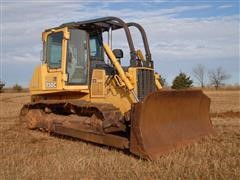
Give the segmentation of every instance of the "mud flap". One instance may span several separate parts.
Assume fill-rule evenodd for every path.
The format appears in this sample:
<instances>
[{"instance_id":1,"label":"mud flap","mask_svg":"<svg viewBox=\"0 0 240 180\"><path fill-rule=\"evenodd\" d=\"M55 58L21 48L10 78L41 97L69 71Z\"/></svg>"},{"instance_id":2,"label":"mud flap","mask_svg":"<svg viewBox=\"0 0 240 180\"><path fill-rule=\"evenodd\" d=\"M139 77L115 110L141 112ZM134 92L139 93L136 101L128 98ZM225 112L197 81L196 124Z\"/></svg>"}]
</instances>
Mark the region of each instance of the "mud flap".
<instances>
[{"instance_id":1,"label":"mud flap","mask_svg":"<svg viewBox=\"0 0 240 180\"><path fill-rule=\"evenodd\" d=\"M131 115L131 126L130 149L131 152L141 157L156 160L162 155L171 151L176 148L181 147L197 140L204 136L215 132L214 131L210 119L209 111L210 107L210 99L200 90L164 90L162 91L158 91L149 95L141 102L133 105Z\"/></svg>"}]
</instances>

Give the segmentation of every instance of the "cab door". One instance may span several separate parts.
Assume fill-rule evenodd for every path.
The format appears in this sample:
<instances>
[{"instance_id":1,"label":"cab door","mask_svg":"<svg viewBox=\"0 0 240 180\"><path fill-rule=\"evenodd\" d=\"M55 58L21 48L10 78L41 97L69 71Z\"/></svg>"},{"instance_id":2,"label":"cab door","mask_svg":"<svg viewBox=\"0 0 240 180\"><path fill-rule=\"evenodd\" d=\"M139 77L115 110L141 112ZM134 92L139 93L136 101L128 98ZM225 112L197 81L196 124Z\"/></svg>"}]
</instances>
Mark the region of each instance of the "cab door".
<instances>
[{"instance_id":1,"label":"cab door","mask_svg":"<svg viewBox=\"0 0 240 180\"><path fill-rule=\"evenodd\" d=\"M66 67L67 80L65 83L63 88L67 90L73 90L84 91L84 90L88 91L89 87L88 88L89 80L89 41L88 43L89 36L87 32L83 30L79 29L69 29L70 37L68 40L67 44L67 48Z\"/></svg>"},{"instance_id":2,"label":"cab door","mask_svg":"<svg viewBox=\"0 0 240 180\"><path fill-rule=\"evenodd\" d=\"M66 27L60 29L54 30L54 29L49 32L45 32L43 35L44 41L44 56L45 62L42 66L43 78L43 82L42 82L44 90L55 91L63 90L70 91L80 91L88 93L89 91L89 43L88 41L89 37L87 32L83 30L77 29L70 29Z\"/></svg>"},{"instance_id":3,"label":"cab door","mask_svg":"<svg viewBox=\"0 0 240 180\"><path fill-rule=\"evenodd\" d=\"M69 34L67 28L61 28L63 29L58 29L56 30L52 29L51 31L45 32L43 33L44 53L44 63L42 66L43 80L42 85L43 83L43 89L45 90L54 91L58 91L63 89L64 82L66 78L65 76L66 76L64 72L66 65L66 49L67 41L69 38Z\"/></svg>"}]
</instances>

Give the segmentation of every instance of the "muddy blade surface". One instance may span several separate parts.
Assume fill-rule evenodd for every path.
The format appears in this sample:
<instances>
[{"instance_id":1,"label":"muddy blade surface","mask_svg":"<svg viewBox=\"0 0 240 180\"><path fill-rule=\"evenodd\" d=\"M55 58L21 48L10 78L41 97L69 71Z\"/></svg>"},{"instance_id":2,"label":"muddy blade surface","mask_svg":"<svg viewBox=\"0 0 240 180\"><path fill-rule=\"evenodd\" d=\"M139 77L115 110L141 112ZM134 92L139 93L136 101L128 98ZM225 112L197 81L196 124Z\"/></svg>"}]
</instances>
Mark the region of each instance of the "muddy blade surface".
<instances>
[{"instance_id":1,"label":"muddy blade surface","mask_svg":"<svg viewBox=\"0 0 240 180\"><path fill-rule=\"evenodd\" d=\"M159 91L152 94L145 98L144 101L135 105L131 114L132 122L130 146L130 151L135 154L142 157L154 160L158 158L162 155L182 146L186 145L208 134L214 133L209 114L210 103L210 99L199 90L191 90L177 91L169 90L167 91Z\"/></svg>"}]
</instances>

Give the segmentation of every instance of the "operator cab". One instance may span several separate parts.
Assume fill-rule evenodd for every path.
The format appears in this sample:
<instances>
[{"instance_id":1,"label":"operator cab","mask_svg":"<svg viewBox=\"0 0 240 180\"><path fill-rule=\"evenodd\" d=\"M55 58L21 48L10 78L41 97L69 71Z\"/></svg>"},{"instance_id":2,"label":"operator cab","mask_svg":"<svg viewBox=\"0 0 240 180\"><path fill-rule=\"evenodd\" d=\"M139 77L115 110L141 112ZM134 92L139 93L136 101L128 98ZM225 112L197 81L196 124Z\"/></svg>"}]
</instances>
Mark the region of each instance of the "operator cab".
<instances>
[{"instance_id":1,"label":"operator cab","mask_svg":"<svg viewBox=\"0 0 240 180\"><path fill-rule=\"evenodd\" d=\"M80 85L84 85L88 83L89 66L91 67L89 71L97 66L105 66L104 57L104 51L102 46L101 46L99 38L96 33L88 33L87 31L79 29L68 29L70 36L67 42L66 55L66 72L68 75L68 84L71 85L77 84ZM63 53L64 49L63 47L64 43L64 31L54 32L50 33L47 37L45 58L49 69L56 70L61 68L62 66Z\"/></svg>"},{"instance_id":2,"label":"operator cab","mask_svg":"<svg viewBox=\"0 0 240 180\"><path fill-rule=\"evenodd\" d=\"M58 27L46 30L43 34L43 44L44 48L43 61L47 66L47 72L45 77L46 89L50 88L61 89L74 89L85 88L87 91L92 75L93 69L104 69L107 75L112 75L116 74L115 70L112 65L105 62L104 60L103 33L119 29L124 29L129 47L130 51L130 67L145 67L153 69L153 64L144 31L140 25L140 31L142 35L144 43L146 55L145 60L142 54L135 50L130 32L128 27L136 24L128 22L128 26L121 20L114 17L107 17L89 21L75 22L64 24ZM120 49L116 49L112 51L120 63L123 56L123 51ZM63 86L59 86L56 84L61 84L62 79L65 82ZM123 67L126 72L129 67Z\"/></svg>"}]
</instances>

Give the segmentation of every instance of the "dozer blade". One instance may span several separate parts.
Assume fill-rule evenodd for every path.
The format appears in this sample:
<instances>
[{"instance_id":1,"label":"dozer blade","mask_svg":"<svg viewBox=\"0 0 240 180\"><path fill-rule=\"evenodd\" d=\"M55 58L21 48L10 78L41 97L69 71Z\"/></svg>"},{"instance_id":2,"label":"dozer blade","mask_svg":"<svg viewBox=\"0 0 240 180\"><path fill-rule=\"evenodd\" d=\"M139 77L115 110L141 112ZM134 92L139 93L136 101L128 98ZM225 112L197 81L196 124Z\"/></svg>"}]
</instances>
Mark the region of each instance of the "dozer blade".
<instances>
[{"instance_id":1,"label":"dozer blade","mask_svg":"<svg viewBox=\"0 0 240 180\"><path fill-rule=\"evenodd\" d=\"M214 133L209 114L210 100L201 90L164 90L162 91L158 91L149 95L141 102L134 105L131 114L132 123L131 128L130 151L138 156L154 160L158 158L162 155L171 151L176 148L181 147L195 141L203 136Z\"/></svg>"}]
</instances>

